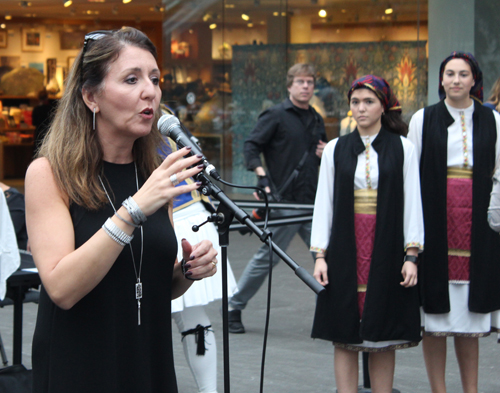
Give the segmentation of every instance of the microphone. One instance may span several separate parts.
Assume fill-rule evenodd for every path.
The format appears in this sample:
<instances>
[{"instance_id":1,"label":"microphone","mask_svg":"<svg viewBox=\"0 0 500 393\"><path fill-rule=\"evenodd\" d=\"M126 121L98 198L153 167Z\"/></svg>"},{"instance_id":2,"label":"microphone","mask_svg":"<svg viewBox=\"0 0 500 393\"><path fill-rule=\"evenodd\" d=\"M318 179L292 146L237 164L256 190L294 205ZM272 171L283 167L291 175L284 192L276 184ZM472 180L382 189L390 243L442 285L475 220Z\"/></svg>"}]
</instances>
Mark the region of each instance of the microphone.
<instances>
[{"instance_id":1,"label":"microphone","mask_svg":"<svg viewBox=\"0 0 500 393\"><path fill-rule=\"evenodd\" d=\"M210 164L197 144L190 138L185 133L178 118L169 114L164 114L158 121L157 127L162 135L170 137L180 148L190 146L192 150L187 155L202 155L201 161L204 166L205 173L215 179L220 180L221 178L216 169L212 164Z\"/></svg>"}]
</instances>

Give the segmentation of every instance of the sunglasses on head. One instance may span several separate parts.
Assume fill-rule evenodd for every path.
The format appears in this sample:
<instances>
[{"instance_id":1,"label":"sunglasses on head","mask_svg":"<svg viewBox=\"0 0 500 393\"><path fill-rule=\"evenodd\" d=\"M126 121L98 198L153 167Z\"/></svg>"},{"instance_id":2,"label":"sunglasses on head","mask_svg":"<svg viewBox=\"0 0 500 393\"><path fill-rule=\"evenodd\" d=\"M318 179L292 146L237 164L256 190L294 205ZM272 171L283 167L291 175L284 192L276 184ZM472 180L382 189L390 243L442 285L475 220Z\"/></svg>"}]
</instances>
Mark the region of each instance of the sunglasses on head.
<instances>
[{"instance_id":1,"label":"sunglasses on head","mask_svg":"<svg viewBox=\"0 0 500 393\"><path fill-rule=\"evenodd\" d=\"M115 30L98 30L89 33L85 35L81 58L81 65L80 63L81 69L81 86L83 86L83 60L84 58L90 42L97 41L104 37L104 36L113 34Z\"/></svg>"}]
</instances>

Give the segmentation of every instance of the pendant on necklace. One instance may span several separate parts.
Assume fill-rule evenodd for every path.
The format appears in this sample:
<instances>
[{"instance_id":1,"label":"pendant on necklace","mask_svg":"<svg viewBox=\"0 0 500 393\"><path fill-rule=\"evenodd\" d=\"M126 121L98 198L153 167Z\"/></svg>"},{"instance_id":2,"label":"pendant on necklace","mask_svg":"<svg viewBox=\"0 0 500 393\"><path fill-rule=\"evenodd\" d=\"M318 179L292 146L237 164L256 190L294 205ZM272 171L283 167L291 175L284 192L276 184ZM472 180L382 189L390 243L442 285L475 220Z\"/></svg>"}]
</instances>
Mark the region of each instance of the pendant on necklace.
<instances>
[{"instance_id":1,"label":"pendant on necklace","mask_svg":"<svg viewBox=\"0 0 500 393\"><path fill-rule=\"evenodd\" d=\"M141 281L140 283L140 278L138 278L138 282L135 285L135 289L137 302L138 310L138 325L141 325L141 304L140 299L142 299L143 290L142 283Z\"/></svg>"}]
</instances>

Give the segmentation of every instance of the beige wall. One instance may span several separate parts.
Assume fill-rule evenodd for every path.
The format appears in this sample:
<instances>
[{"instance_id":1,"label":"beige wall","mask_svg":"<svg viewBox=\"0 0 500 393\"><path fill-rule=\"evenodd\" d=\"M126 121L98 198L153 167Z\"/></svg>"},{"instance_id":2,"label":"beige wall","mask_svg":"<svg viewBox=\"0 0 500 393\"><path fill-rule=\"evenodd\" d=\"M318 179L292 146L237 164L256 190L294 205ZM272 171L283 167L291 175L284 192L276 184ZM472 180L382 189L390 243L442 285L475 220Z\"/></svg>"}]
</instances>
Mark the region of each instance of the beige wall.
<instances>
[{"instance_id":1,"label":"beige wall","mask_svg":"<svg viewBox=\"0 0 500 393\"><path fill-rule=\"evenodd\" d=\"M413 41L417 40L417 26L386 27L374 27L370 28L362 27L328 28L320 28L313 26L309 29L294 29L295 33L291 35L291 39L290 43L299 43L364 42L395 41ZM265 26L256 26L249 28L218 29L212 31L212 59L220 59L218 48L220 47L223 41L231 45L251 45L255 39L258 43L262 42L264 44L268 43L267 31ZM428 41L428 30L427 26L421 26L418 37L422 41ZM292 18L291 26L304 22L304 19Z\"/></svg>"},{"instance_id":2,"label":"beige wall","mask_svg":"<svg viewBox=\"0 0 500 393\"><path fill-rule=\"evenodd\" d=\"M362 27L351 27L327 29L325 28L313 28L311 32L311 43L334 42L368 42L391 41L412 41L417 40L417 30L416 26L403 26L401 27L374 27L370 28ZM419 38L422 42L428 39L428 30L427 26L420 26Z\"/></svg>"},{"instance_id":3,"label":"beige wall","mask_svg":"<svg viewBox=\"0 0 500 393\"><path fill-rule=\"evenodd\" d=\"M14 25L7 30L7 48L0 48L0 57L11 56L20 57L20 62L22 67L28 67L30 63L44 63L44 75L46 76L47 71L46 66L46 60L49 58L53 58L57 59L58 74L60 74L59 83L62 87L62 67L68 67L68 58L77 56L78 50L60 50L60 36L59 31L46 28L44 33L42 33L43 41L43 50L40 52L28 52L22 51L21 41L22 35L22 27Z\"/></svg>"},{"instance_id":4,"label":"beige wall","mask_svg":"<svg viewBox=\"0 0 500 393\"><path fill-rule=\"evenodd\" d=\"M222 45L223 41L231 45L252 45L254 40L258 43L262 42L264 44L268 44L267 33L267 29L265 25L255 25L251 28L229 28L212 30L212 59L221 59L219 52L219 47Z\"/></svg>"}]
</instances>

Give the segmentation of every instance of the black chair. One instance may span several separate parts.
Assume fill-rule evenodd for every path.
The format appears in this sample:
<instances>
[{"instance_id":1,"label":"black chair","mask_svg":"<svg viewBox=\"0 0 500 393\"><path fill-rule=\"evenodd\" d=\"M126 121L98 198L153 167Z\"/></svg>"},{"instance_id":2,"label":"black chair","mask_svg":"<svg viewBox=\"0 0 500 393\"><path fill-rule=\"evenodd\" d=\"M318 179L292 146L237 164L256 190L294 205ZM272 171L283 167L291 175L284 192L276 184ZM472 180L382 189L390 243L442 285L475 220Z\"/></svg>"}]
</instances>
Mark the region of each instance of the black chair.
<instances>
[{"instance_id":1,"label":"black chair","mask_svg":"<svg viewBox=\"0 0 500 393\"><path fill-rule=\"evenodd\" d=\"M23 303L32 303L39 304L39 298L40 294L38 290L30 290L26 292ZM2 340L1 333L0 336L0 357L1 355L3 365L6 366L8 363L8 359L6 354L4 345ZM10 306L14 304L13 300L5 296L4 300L0 300L0 308L3 308L5 306Z\"/></svg>"}]
</instances>

